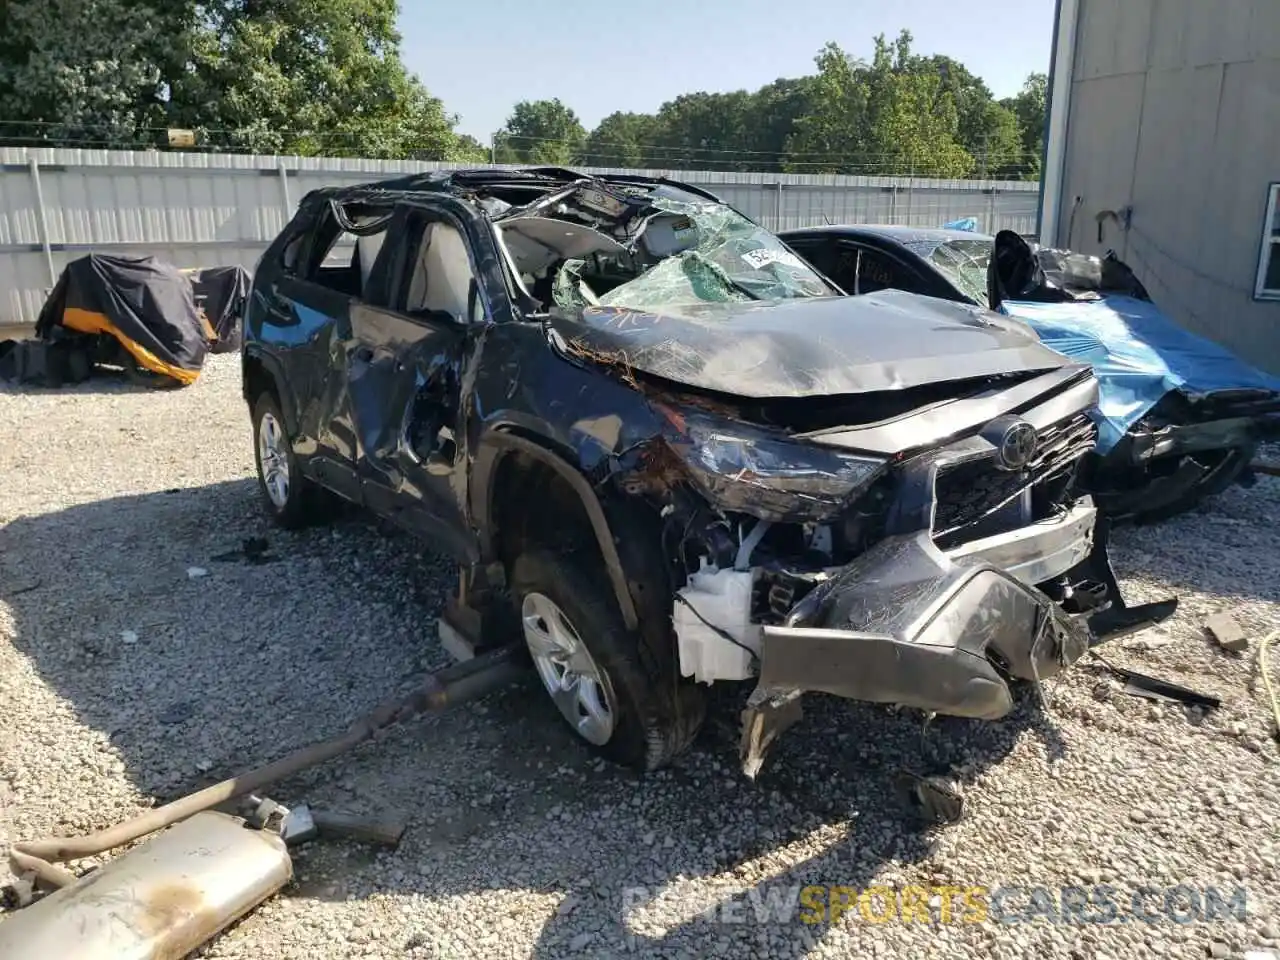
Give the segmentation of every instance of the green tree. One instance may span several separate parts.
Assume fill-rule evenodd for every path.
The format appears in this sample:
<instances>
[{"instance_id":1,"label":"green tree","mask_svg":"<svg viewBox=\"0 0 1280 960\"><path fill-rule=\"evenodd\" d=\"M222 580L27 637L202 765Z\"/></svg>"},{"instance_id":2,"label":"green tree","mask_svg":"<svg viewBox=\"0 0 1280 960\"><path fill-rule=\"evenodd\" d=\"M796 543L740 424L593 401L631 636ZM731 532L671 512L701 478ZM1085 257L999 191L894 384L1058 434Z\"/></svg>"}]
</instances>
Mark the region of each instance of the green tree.
<instances>
[{"instance_id":1,"label":"green tree","mask_svg":"<svg viewBox=\"0 0 1280 960\"><path fill-rule=\"evenodd\" d=\"M1038 179L1044 150L1044 140L1047 106L1047 75L1043 73L1031 73L1024 83L1022 90L1015 96L1002 100L1001 105L1011 111L1016 118L1019 130L1022 157L1019 171L1027 179Z\"/></svg>"},{"instance_id":2,"label":"green tree","mask_svg":"<svg viewBox=\"0 0 1280 960\"><path fill-rule=\"evenodd\" d=\"M9 140L90 143L112 146L133 146L153 142L156 133L145 128L163 123L161 53L169 46L183 47L184 12L173 4L137 2L126 0L8 0L0 4L0 116L7 122L0 135Z\"/></svg>"},{"instance_id":3,"label":"green tree","mask_svg":"<svg viewBox=\"0 0 1280 960\"><path fill-rule=\"evenodd\" d=\"M807 96L808 112L796 118L786 144L785 169L797 172L824 173L858 173L864 153L864 128L868 102L868 89L865 77L865 65L849 55L836 43L828 43L816 57L817 74L810 82Z\"/></svg>"},{"instance_id":4,"label":"green tree","mask_svg":"<svg viewBox=\"0 0 1280 960\"><path fill-rule=\"evenodd\" d=\"M642 168L662 164L652 159L659 125L657 118L650 114L615 112L605 117L587 137L583 149L582 162L589 166L603 166L633 168Z\"/></svg>"},{"instance_id":5,"label":"green tree","mask_svg":"<svg viewBox=\"0 0 1280 960\"><path fill-rule=\"evenodd\" d=\"M909 175L932 177L964 177L973 169L973 158L959 142L959 115L953 95L945 88L942 76L933 72L921 72L915 69L911 53L912 35L904 29L891 46L882 34L875 38L875 55L867 74L867 107L864 119L864 140L868 172L886 175Z\"/></svg>"},{"instance_id":6,"label":"green tree","mask_svg":"<svg viewBox=\"0 0 1280 960\"><path fill-rule=\"evenodd\" d=\"M395 28L396 0L218 0L207 5L193 45L193 70L173 86L174 110L204 129L210 141L230 148L266 152L383 157L412 156L445 160L458 143L452 129L455 120L405 67L399 57L400 36Z\"/></svg>"},{"instance_id":7,"label":"green tree","mask_svg":"<svg viewBox=\"0 0 1280 960\"><path fill-rule=\"evenodd\" d=\"M487 163L490 159L490 148L471 135L465 134L458 134L457 142L448 159L455 162L470 163Z\"/></svg>"},{"instance_id":8,"label":"green tree","mask_svg":"<svg viewBox=\"0 0 1280 960\"><path fill-rule=\"evenodd\" d=\"M814 107L813 77L780 78L752 93L748 106L744 143L751 159L750 169L777 171L783 170L789 140L799 119L807 115Z\"/></svg>"},{"instance_id":9,"label":"green tree","mask_svg":"<svg viewBox=\"0 0 1280 960\"><path fill-rule=\"evenodd\" d=\"M978 178L997 179L1006 177L1013 171L1023 169L1025 162L1019 125L1016 115L1001 103L991 101L984 105L981 121L982 138L973 148L968 148L976 161L973 172Z\"/></svg>"},{"instance_id":10,"label":"green tree","mask_svg":"<svg viewBox=\"0 0 1280 960\"><path fill-rule=\"evenodd\" d=\"M6 137L39 135L49 141L125 145L155 143L166 125L196 129L201 146L244 151L445 159L458 147L453 118L400 62L395 0L8 0L0 4L0 116L27 123L0 131Z\"/></svg>"},{"instance_id":11,"label":"green tree","mask_svg":"<svg viewBox=\"0 0 1280 960\"><path fill-rule=\"evenodd\" d=\"M561 165L573 164L582 153L586 140L586 132L575 112L558 99L518 102L503 128L495 134L497 159L499 163Z\"/></svg>"},{"instance_id":12,"label":"green tree","mask_svg":"<svg viewBox=\"0 0 1280 960\"><path fill-rule=\"evenodd\" d=\"M748 148L752 98L746 90L727 93L695 93L683 95L662 105L657 115L656 148L661 156L657 157L660 166L702 170L713 169L741 170L754 168L749 155L745 152Z\"/></svg>"}]
</instances>

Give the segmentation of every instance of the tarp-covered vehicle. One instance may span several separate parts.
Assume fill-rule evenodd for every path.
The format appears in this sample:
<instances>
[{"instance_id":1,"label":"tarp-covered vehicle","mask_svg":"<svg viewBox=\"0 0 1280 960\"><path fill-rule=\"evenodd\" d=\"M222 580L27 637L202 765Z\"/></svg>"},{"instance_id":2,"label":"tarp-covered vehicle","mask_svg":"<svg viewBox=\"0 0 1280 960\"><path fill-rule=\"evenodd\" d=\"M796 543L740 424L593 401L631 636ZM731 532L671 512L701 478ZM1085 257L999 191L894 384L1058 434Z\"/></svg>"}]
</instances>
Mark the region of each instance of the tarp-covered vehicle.
<instances>
[{"instance_id":1,"label":"tarp-covered vehicle","mask_svg":"<svg viewBox=\"0 0 1280 960\"><path fill-rule=\"evenodd\" d=\"M1093 367L1100 383L1098 448L1082 467L1081 483L1109 517L1154 520L1180 512L1235 482L1252 483L1249 464L1259 443L1280 435L1280 378L1257 370L1215 343L1187 332L1162 313L1130 269L1112 255L1101 258L1036 246L1010 230L992 237L967 230L855 225L806 228L783 233L783 240L852 294L892 288L996 309L1029 325L1047 346Z\"/></svg>"},{"instance_id":2,"label":"tarp-covered vehicle","mask_svg":"<svg viewBox=\"0 0 1280 960\"><path fill-rule=\"evenodd\" d=\"M241 320L251 283L251 274L241 266L230 265L189 270L185 272L192 285L196 309L202 313L216 336L209 351L216 355L238 351L241 345Z\"/></svg>"},{"instance_id":3,"label":"tarp-covered vehicle","mask_svg":"<svg viewBox=\"0 0 1280 960\"><path fill-rule=\"evenodd\" d=\"M461 563L460 589L443 616L441 639L461 657L523 637L550 699L575 732L610 758L645 769L663 764L689 743L703 718L703 682L756 680L743 722L743 767L753 775L777 732L795 719L806 690L991 720L1012 710L1014 682L1044 680L1079 659L1091 644L1169 616L1176 601L1126 608L1107 559L1106 527L1073 483L1078 462L1096 443L1094 374L1041 345L1025 325L980 308L894 292L849 299L764 229L701 189L665 180L537 169L452 171L311 193L259 263L245 319L244 393L251 412L263 504L282 525L305 523L325 494L338 494L420 534Z\"/></svg>"},{"instance_id":4,"label":"tarp-covered vehicle","mask_svg":"<svg viewBox=\"0 0 1280 960\"><path fill-rule=\"evenodd\" d=\"M92 253L68 264L41 310L35 329L37 344L17 343L8 349L8 363L23 380L21 353L38 350L47 361L40 363L45 381L75 381L88 377L96 365L121 367L135 379L153 386L184 386L196 382L217 333L196 307L191 280L177 268L153 257L130 258Z\"/></svg>"}]
</instances>

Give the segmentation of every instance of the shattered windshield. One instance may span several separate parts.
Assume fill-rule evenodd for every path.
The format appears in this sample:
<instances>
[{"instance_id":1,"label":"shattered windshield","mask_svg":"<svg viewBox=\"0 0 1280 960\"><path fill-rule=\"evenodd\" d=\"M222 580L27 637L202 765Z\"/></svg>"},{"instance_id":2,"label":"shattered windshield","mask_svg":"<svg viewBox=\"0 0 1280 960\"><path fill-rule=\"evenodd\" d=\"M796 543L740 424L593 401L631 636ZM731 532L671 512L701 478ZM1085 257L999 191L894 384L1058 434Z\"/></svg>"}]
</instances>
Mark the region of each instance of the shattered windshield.
<instances>
[{"instance_id":1,"label":"shattered windshield","mask_svg":"<svg viewBox=\"0 0 1280 960\"><path fill-rule=\"evenodd\" d=\"M600 304L642 309L675 304L783 299L834 295L832 289L805 263L771 233L730 208L713 202L694 203L656 197L652 204L660 213L650 222L664 230L668 223L679 248L641 275L600 297Z\"/></svg>"},{"instance_id":2,"label":"shattered windshield","mask_svg":"<svg viewBox=\"0 0 1280 960\"><path fill-rule=\"evenodd\" d=\"M832 296L836 291L776 236L727 206L667 187L625 190L614 185L596 182L498 218L502 240L523 285L543 305L572 311L595 305L651 310L689 305Z\"/></svg>"},{"instance_id":3,"label":"shattered windshield","mask_svg":"<svg viewBox=\"0 0 1280 960\"><path fill-rule=\"evenodd\" d=\"M987 281L992 249L991 240L964 239L947 241L937 246L924 246L915 250L933 266L944 274L956 288L982 306L988 306Z\"/></svg>"}]
</instances>

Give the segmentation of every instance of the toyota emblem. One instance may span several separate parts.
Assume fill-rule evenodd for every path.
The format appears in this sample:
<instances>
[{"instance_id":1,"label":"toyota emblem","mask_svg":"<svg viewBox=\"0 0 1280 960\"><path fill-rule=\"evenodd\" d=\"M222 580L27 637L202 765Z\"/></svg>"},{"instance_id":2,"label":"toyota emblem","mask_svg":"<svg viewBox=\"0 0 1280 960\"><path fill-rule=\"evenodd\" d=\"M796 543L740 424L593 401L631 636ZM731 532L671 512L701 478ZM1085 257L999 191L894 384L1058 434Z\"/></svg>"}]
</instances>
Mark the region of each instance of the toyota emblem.
<instances>
[{"instance_id":1,"label":"toyota emblem","mask_svg":"<svg viewBox=\"0 0 1280 960\"><path fill-rule=\"evenodd\" d=\"M996 466L1003 471L1016 472L1024 470L1034 457L1038 442L1038 434L1034 424L1015 416L1004 416L991 421L983 431L982 436L991 443L995 450Z\"/></svg>"},{"instance_id":2,"label":"toyota emblem","mask_svg":"<svg viewBox=\"0 0 1280 960\"><path fill-rule=\"evenodd\" d=\"M1004 427L997 446L997 463L1002 469L1013 472L1023 470L1035 455L1038 437L1036 428L1030 423L1024 420L1013 420Z\"/></svg>"}]
</instances>

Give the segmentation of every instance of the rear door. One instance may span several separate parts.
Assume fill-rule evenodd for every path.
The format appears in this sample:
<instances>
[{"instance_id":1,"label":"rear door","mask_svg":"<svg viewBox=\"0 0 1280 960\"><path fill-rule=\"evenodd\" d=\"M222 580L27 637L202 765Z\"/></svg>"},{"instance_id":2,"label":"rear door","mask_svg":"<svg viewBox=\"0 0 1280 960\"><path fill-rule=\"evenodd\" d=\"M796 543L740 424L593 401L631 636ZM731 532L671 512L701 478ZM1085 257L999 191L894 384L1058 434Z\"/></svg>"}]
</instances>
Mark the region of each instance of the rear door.
<instances>
[{"instance_id":1,"label":"rear door","mask_svg":"<svg viewBox=\"0 0 1280 960\"><path fill-rule=\"evenodd\" d=\"M357 446L347 393L346 358L353 345L352 315L362 305L379 245L392 209L327 203L318 210L309 228L285 243L281 267L262 292L269 305L263 339L269 339L285 370L285 389L291 393L296 416L296 448L307 472L325 485L358 502L360 491L356 468Z\"/></svg>"},{"instance_id":2,"label":"rear door","mask_svg":"<svg viewBox=\"0 0 1280 960\"><path fill-rule=\"evenodd\" d=\"M354 307L351 316L354 344L348 360L347 380L358 453L358 471L362 498L375 512L423 535L461 558L475 551L454 484L459 461L461 370L471 339L488 318L477 284L470 247L460 223L443 209L426 204L398 207L375 270L374 285L387 294L384 303L363 302Z\"/></svg>"}]
</instances>

